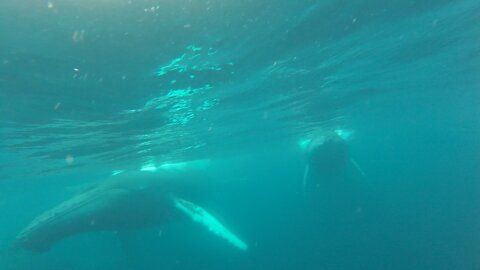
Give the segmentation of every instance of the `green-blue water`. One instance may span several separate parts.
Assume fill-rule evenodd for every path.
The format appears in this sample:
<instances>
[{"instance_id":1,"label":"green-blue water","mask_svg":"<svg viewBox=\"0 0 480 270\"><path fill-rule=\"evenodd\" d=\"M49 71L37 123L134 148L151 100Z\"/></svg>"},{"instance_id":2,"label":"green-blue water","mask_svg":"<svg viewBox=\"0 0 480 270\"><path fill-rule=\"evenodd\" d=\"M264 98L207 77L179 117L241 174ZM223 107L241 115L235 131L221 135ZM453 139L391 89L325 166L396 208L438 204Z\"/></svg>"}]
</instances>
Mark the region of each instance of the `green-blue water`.
<instances>
[{"instance_id":1,"label":"green-blue water","mask_svg":"<svg viewBox=\"0 0 480 270\"><path fill-rule=\"evenodd\" d=\"M365 269L466 269L480 269L480 2L472 0L448 1L326 1L140 0L105 0L23 1L5 0L0 2L0 269ZM240 251L201 228L184 221L125 233L103 232L76 235L58 243L50 251L38 254L13 248L16 235L38 215L103 180L115 170L137 170L158 164L204 158L224 161L222 184L208 186L210 190L200 202L249 243L248 251ZM361 182L348 186L329 183L335 192L319 192L321 205L306 202L301 185L308 159L298 151L300 141L334 129L354 131L348 142L350 157L355 161ZM350 203L356 207L354 212L348 211Z\"/></svg>"}]
</instances>

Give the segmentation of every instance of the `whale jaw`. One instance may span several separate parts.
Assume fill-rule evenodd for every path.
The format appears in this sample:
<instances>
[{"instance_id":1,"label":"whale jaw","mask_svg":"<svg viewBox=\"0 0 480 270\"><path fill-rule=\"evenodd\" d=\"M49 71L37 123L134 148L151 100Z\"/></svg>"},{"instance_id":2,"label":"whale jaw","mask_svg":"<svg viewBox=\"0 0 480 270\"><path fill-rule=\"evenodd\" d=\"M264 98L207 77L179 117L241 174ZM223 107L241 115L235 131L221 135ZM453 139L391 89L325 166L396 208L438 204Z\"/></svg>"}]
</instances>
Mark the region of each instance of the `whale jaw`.
<instances>
[{"instance_id":1,"label":"whale jaw","mask_svg":"<svg viewBox=\"0 0 480 270\"><path fill-rule=\"evenodd\" d=\"M100 186L72 198L51 209L46 211L30 222L30 224L17 235L15 241L15 246L35 252L46 252L58 242L66 238L82 233L98 231L116 231L136 229L150 226L170 220L172 212L170 207L164 207L166 202L162 202L162 197L145 196L141 193L133 193L129 190L120 188L107 189Z\"/></svg>"}]
</instances>

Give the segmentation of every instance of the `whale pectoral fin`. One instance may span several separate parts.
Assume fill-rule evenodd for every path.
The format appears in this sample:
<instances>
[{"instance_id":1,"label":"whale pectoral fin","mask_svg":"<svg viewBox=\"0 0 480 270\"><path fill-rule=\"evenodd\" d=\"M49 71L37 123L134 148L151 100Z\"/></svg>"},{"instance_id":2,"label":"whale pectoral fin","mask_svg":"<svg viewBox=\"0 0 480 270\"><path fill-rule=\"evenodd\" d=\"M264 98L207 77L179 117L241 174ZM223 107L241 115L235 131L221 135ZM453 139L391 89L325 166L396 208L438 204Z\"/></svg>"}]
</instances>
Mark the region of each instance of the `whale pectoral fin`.
<instances>
[{"instance_id":1,"label":"whale pectoral fin","mask_svg":"<svg viewBox=\"0 0 480 270\"><path fill-rule=\"evenodd\" d=\"M303 193L306 194L307 192L308 179L309 175L310 167L309 169L309 164L307 164L304 170L303 180L302 183L303 189Z\"/></svg>"},{"instance_id":2,"label":"whale pectoral fin","mask_svg":"<svg viewBox=\"0 0 480 270\"><path fill-rule=\"evenodd\" d=\"M191 217L194 222L199 223L206 227L209 231L218 236L224 239L236 247L244 251L248 249L248 245L222 224L218 219L201 207L189 201L183 199L177 198L173 198L173 202L176 209L190 217Z\"/></svg>"}]
</instances>

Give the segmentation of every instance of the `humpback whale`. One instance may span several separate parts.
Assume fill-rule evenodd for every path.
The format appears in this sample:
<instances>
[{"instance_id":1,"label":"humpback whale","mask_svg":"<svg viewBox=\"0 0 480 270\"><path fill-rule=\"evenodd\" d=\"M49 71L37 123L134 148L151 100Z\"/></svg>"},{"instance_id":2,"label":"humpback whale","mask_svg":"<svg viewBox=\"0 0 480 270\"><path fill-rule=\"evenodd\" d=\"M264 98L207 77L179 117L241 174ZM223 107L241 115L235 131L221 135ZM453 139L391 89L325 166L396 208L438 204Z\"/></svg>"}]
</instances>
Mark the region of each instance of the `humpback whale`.
<instances>
[{"instance_id":1,"label":"humpback whale","mask_svg":"<svg viewBox=\"0 0 480 270\"><path fill-rule=\"evenodd\" d=\"M206 173L209 166L210 161L206 160L193 161L170 164L165 164L153 170L126 172L114 175L96 186L63 202L57 206L43 213L31 221L16 237L16 246L36 252L43 252L48 250L58 242L66 238L82 233L100 231L117 231L142 228L165 223L185 217L202 226L241 250L248 250L248 245L224 225L217 218L202 207L182 197L182 192L188 187L194 187L202 182L203 177L208 177Z\"/></svg>"}]
</instances>

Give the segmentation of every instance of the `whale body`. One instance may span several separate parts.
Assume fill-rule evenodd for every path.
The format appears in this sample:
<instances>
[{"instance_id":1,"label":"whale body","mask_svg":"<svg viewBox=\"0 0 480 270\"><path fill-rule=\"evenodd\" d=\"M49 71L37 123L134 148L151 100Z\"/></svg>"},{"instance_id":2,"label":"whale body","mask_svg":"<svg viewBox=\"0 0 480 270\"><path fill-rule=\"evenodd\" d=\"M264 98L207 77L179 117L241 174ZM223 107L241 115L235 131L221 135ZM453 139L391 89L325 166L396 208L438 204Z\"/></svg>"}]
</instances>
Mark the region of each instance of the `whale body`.
<instances>
[{"instance_id":1,"label":"whale body","mask_svg":"<svg viewBox=\"0 0 480 270\"><path fill-rule=\"evenodd\" d=\"M215 217L202 207L180 196L186 187L201 184L205 171L208 167L208 161L195 161L187 163L179 163L162 166L154 171L141 171L116 175L96 186L74 197L43 213L30 222L31 223L16 236L16 245L22 248L37 252L43 252L48 250L58 242L66 238L82 233L100 231L116 231L138 229L165 223L185 217L203 226L214 234L224 239L239 249L244 250L248 249L247 244L234 234Z\"/></svg>"}]
</instances>

